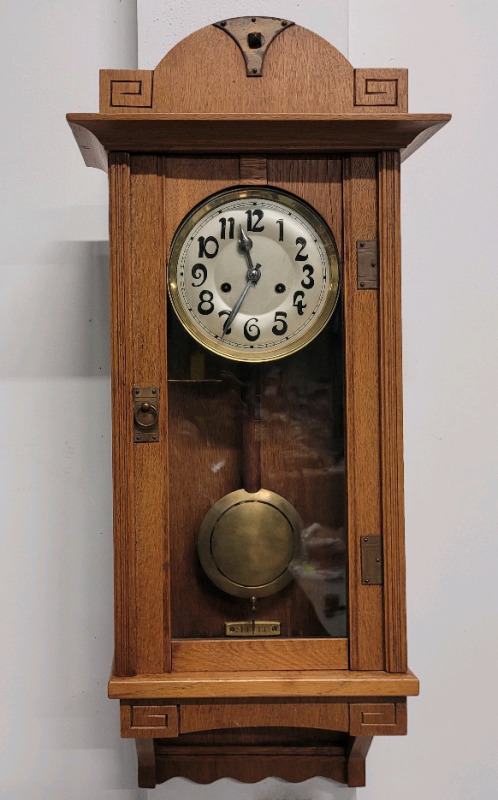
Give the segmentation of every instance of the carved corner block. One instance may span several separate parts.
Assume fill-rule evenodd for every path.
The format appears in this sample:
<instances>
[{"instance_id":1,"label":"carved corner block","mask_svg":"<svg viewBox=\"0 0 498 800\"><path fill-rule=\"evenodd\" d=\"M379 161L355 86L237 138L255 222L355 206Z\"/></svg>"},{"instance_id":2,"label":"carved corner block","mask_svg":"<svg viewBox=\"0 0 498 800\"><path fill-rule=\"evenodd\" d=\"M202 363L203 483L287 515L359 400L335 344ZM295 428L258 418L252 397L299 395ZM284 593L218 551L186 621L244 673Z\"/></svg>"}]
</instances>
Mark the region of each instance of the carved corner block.
<instances>
[{"instance_id":1,"label":"carved corner block","mask_svg":"<svg viewBox=\"0 0 498 800\"><path fill-rule=\"evenodd\" d=\"M398 735L405 735L407 731L407 715L406 702L399 702L395 703L366 703L350 704L350 735L355 736Z\"/></svg>"},{"instance_id":2,"label":"carved corner block","mask_svg":"<svg viewBox=\"0 0 498 800\"><path fill-rule=\"evenodd\" d=\"M152 102L153 72L149 70L100 70L100 100L99 107L100 113L114 113L136 111L143 109L151 110Z\"/></svg>"},{"instance_id":3,"label":"carved corner block","mask_svg":"<svg viewBox=\"0 0 498 800\"><path fill-rule=\"evenodd\" d=\"M369 106L374 109L389 107L390 112L394 110L404 113L408 111L408 71L404 69L355 69L355 78L354 105L361 107L366 111Z\"/></svg>"},{"instance_id":4,"label":"carved corner block","mask_svg":"<svg viewBox=\"0 0 498 800\"><path fill-rule=\"evenodd\" d=\"M179 729L178 720L178 707L162 705L135 705L131 703L121 702L121 737L126 738L173 738L178 736Z\"/></svg>"}]
</instances>

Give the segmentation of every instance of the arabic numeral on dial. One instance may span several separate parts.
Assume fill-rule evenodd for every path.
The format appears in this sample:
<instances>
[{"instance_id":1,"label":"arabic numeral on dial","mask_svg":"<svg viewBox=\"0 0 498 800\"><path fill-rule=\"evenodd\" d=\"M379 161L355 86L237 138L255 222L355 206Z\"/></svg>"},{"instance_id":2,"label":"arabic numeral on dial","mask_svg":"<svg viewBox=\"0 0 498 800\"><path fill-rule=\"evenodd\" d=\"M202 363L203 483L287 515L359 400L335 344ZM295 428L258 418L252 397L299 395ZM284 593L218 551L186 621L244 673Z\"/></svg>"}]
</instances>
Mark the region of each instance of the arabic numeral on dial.
<instances>
[{"instance_id":1,"label":"arabic numeral on dial","mask_svg":"<svg viewBox=\"0 0 498 800\"><path fill-rule=\"evenodd\" d=\"M260 330L257 324L259 320L254 317L247 320L244 326L244 335L247 340L252 342L257 340L260 335Z\"/></svg>"},{"instance_id":2,"label":"arabic numeral on dial","mask_svg":"<svg viewBox=\"0 0 498 800\"><path fill-rule=\"evenodd\" d=\"M276 223L279 227L279 237L278 241L283 241L284 237L284 221L283 219L280 219L276 220Z\"/></svg>"},{"instance_id":3,"label":"arabic numeral on dial","mask_svg":"<svg viewBox=\"0 0 498 800\"><path fill-rule=\"evenodd\" d=\"M303 253L304 248L306 247L307 243L306 239L303 237L298 237L296 240L296 245L300 247L298 252L295 257L295 261L304 261L308 259L308 255Z\"/></svg>"},{"instance_id":4,"label":"arabic numeral on dial","mask_svg":"<svg viewBox=\"0 0 498 800\"><path fill-rule=\"evenodd\" d=\"M212 303L213 297L213 293L208 290L203 290L199 296L199 303L197 308L198 312L202 315L207 315L211 314L214 309L214 304Z\"/></svg>"},{"instance_id":5,"label":"arabic numeral on dial","mask_svg":"<svg viewBox=\"0 0 498 800\"><path fill-rule=\"evenodd\" d=\"M264 216L264 212L260 209L256 209L252 210L248 210L245 212L247 217L247 232L262 232L264 229L264 225L260 225L261 222Z\"/></svg>"},{"instance_id":6,"label":"arabic numeral on dial","mask_svg":"<svg viewBox=\"0 0 498 800\"><path fill-rule=\"evenodd\" d=\"M304 310L307 306L303 301L305 296L304 292L300 291L295 291L293 298L293 306L297 308L298 315L302 316L304 314Z\"/></svg>"},{"instance_id":7,"label":"arabic numeral on dial","mask_svg":"<svg viewBox=\"0 0 498 800\"><path fill-rule=\"evenodd\" d=\"M230 310L223 310L219 312L218 313L218 317L219 315L220 319L224 316L228 317L230 314L231 313ZM224 331L224 334L231 334L231 328L229 327L228 329Z\"/></svg>"},{"instance_id":8,"label":"arabic numeral on dial","mask_svg":"<svg viewBox=\"0 0 498 800\"><path fill-rule=\"evenodd\" d=\"M301 286L305 289L311 289L314 285L314 279L311 277L314 272L314 268L310 265L303 265L302 269L306 277L301 280Z\"/></svg>"},{"instance_id":9,"label":"arabic numeral on dial","mask_svg":"<svg viewBox=\"0 0 498 800\"><path fill-rule=\"evenodd\" d=\"M199 281L198 283L192 282L192 286L198 288L203 285L207 277L207 268L202 264L198 263L193 266L191 271L193 279Z\"/></svg>"},{"instance_id":10,"label":"arabic numeral on dial","mask_svg":"<svg viewBox=\"0 0 498 800\"><path fill-rule=\"evenodd\" d=\"M286 321L287 313L285 312L275 312L275 316L274 318L275 324L272 328L272 331L275 335L280 336L284 335L288 329L288 325Z\"/></svg>"},{"instance_id":11,"label":"arabic numeral on dial","mask_svg":"<svg viewBox=\"0 0 498 800\"><path fill-rule=\"evenodd\" d=\"M219 220L221 227L220 239L226 240L227 230L228 226L228 238L233 240L234 236L235 221L233 217L226 218L222 217Z\"/></svg>"},{"instance_id":12,"label":"arabic numeral on dial","mask_svg":"<svg viewBox=\"0 0 498 800\"><path fill-rule=\"evenodd\" d=\"M198 256L200 258L213 258L218 254L219 244L217 240L214 236L210 236L206 237L206 238L202 236L198 238L199 251Z\"/></svg>"}]
</instances>

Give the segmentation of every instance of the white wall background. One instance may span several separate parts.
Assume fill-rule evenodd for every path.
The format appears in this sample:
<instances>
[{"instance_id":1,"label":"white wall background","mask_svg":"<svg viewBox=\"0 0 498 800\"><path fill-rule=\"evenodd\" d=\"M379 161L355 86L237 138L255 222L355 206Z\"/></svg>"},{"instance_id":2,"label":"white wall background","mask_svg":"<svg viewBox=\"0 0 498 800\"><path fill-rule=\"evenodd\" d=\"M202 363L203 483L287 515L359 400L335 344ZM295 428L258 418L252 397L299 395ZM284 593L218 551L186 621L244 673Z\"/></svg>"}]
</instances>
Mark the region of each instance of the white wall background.
<instances>
[{"instance_id":1,"label":"white wall background","mask_svg":"<svg viewBox=\"0 0 498 800\"><path fill-rule=\"evenodd\" d=\"M497 8L494 0L310 0L306 2L221 0L138 0L91 0L69 3L59 0L3 0L0 10L2 76L2 181L0 324L0 524L1 540L0 797L9 800L154 800L410 800L494 800L498 793L495 757L497 698L494 692L497 544L497 407L496 148L492 137L497 121L495 96ZM403 166L403 207L405 446L410 665L422 681L422 696L409 702L409 736L376 739L367 761L367 787L354 792L321 779L295 786L271 780L249 787L226 781L203 788L177 780L149 792L136 790L134 744L119 739L117 703L105 700L112 647L112 600L106 175L86 169L63 118L66 111L95 111L98 107L98 68L152 67L177 40L212 20L248 13L287 17L325 36L357 66L407 66L410 71L410 111L452 111L454 120Z\"/></svg>"}]
</instances>

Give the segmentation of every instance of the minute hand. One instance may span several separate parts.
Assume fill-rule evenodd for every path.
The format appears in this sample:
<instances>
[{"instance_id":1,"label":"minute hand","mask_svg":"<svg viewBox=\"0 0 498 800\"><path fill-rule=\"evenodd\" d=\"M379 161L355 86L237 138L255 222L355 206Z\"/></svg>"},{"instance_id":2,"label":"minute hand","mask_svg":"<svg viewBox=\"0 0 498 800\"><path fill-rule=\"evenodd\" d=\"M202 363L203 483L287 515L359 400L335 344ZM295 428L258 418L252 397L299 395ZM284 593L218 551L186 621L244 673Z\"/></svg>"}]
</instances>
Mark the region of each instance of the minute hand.
<instances>
[{"instance_id":1,"label":"minute hand","mask_svg":"<svg viewBox=\"0 0 498 800\"><path fill-rule=\"evenodd\" d=\"M223 326L223 335L224 335L235 318L240 309L251 286L256 284L259 280L261 276L260 268L261 264L257 264L256 267L249 269L247 273L247 282L240 296L234 305Z\"/></svg>"}]
</instances>

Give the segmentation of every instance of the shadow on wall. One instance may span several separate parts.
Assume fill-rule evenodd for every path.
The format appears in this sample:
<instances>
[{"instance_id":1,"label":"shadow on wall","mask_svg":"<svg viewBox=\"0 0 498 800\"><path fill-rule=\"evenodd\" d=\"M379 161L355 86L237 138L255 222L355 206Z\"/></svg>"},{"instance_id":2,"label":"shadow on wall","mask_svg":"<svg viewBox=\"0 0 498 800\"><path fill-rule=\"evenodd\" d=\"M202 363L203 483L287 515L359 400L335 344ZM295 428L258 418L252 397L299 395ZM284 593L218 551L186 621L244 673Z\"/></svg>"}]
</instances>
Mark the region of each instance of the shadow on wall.
<instances>
[{"instance_id":1,"label":"shadow on wall","mask_svg":"<svg viewBox=\"0 0 498 800\"><path fill-rule=\"evenodd\" d=\"M109 376L110 372L109 295L109 266L108 243L104 241L53 241L42 252L37 254L36 263L20 264L5 270L3 289L5 335L3 336L4 348L0 356L2 364L0 372L3 377L15 378Z\"/></svg>"},{"instance_id":2,"label":"shadow on wall","mask_svg":"<svg viewBox=\"0 0 498 800\"><path fill-rule=\"evenodd\" d=\"M175 778L159 786L143 795L139 793L138 800L235 800L292 800L356 800L356 789L345 787L334 781L322 778L316 778L297 784L291 784L275 778L270 778L255 784L244 784L231 779L225 779L217 781L209 785L199 785L184 779Z\"/></svg>"}]
</instances>

